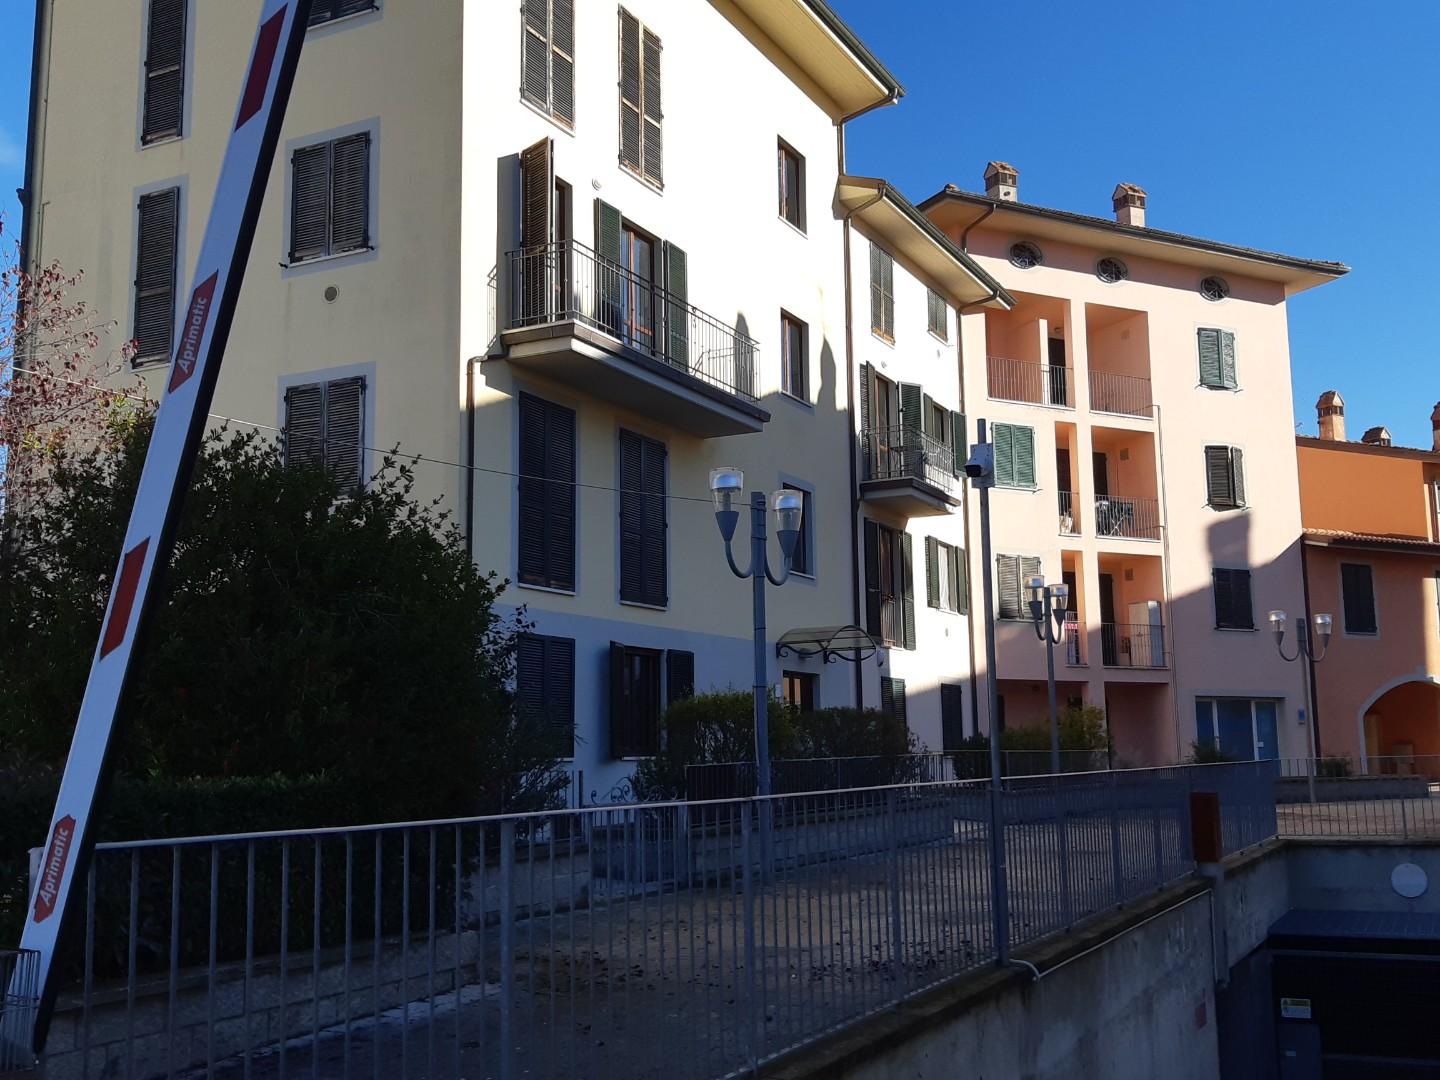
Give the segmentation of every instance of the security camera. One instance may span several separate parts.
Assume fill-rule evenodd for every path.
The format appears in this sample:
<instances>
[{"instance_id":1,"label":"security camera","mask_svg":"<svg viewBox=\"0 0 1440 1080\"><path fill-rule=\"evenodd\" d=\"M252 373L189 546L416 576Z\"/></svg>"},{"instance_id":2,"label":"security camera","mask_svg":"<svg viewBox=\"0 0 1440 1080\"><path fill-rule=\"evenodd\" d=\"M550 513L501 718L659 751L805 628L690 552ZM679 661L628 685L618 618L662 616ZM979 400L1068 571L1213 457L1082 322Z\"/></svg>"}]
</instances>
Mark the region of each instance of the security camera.
<instances>
[{"instance_id":1,"label":"security camera","mask_svg":"<svg viewBox=\"0 0 1440 1080\"><path fill-rule=\"evenodd\" d=\"M971 455L963 468L968 478L974 480L982 480L993 475L994 464L993 447L990 443L974 444L971 448Z\"/></svg>"}]
</instances>

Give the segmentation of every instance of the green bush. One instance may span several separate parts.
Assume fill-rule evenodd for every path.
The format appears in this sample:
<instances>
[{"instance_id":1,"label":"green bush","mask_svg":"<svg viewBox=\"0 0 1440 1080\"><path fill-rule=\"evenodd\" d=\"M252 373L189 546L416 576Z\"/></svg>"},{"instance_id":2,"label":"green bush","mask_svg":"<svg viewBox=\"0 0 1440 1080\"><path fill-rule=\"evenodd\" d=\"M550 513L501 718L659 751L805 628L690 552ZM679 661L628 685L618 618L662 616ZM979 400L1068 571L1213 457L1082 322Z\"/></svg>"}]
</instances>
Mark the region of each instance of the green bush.
<instances>
[{"instance_id":1,"label":"green bush","mask_svg":"<svg viewBox=\"0 0 1440 1080\"><path fill-rule=\"evenodd\" d=\"M1231 762L1237 760L1222 752L1214 742L1191 742L1191 754L1188 760L1189 764L1210 764Z\"/></svg>"}]
</instances>

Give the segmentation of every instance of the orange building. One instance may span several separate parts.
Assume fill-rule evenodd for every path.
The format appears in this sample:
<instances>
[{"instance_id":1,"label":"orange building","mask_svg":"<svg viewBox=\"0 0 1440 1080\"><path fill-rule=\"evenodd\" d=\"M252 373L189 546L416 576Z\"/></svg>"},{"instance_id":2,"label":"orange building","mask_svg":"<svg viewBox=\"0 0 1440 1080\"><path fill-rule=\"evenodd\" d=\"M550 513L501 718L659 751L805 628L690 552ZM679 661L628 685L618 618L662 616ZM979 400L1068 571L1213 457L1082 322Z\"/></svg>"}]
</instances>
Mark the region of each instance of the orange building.
<instances>
[{"instance_id":1,"label":"orange building","mask_svg":"<svg viewBox=\"0 0 1440 1080\"><path fill-rule=\"evenodd\" d=\"M1320 755L1349 757L1358 767L1370 772L1417 771L1440 777L1440 404L1433 411L1434 444L1431 450L1394 446L1385 427L1370 428L1359 442L1346 440L1343 398L1330 390L1318 402L1320 437L1297 437L1307 595L1310 613L1333 613L1335 622L1328 655L1314 667Z\"/></svg>"}]
</instances>

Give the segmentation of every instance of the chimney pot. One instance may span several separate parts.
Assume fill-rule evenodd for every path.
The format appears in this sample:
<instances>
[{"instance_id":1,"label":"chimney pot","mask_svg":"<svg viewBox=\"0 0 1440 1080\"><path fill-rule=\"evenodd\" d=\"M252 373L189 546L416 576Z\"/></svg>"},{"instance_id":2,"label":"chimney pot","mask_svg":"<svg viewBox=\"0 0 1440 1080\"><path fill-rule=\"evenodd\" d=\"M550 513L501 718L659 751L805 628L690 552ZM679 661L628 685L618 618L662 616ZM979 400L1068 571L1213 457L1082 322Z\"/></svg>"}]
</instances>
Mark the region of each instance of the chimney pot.
<instances>
[{"instance_id":1,"label":"chimney pot","mask_svg":"<svg viewBox=\"0 0 1440 1080\"><path fill-rule=\"evenodd\" d=\"M1362 437L1362 442L1369 445L1388 447L1392 445L1392 435L1385 426L1377 426L1367 430Z\"/></svg>"},{"instance_id":2,"label":"chimney pot","mask_svg":"<svg viewBox=\"0 0 1440 1080\"><path fill-rule=\"evenodd\" d=\"M1112 194L1112 203L1117 223L1139 227L1145 227L1147 193L1137 185L1126 183L1119 183Z\"/></svg>"},{"instance_id":3,"label":"chimney pot","mask_svg":"<svg viewBox=\"0 0 1440 1080\"><path fill-rule=\"evenodd\" d=\"M1337 390L1328 390L1321 395L1316 405L1319 421L1319 437L1326 440L1342 442L1346 440L1344 415L1345 403Z\"/></svg>"},{"instance_id":4,"label":"chimney pot","mask_svg":"<svg viewBox=\"0 0 1440 1080\"><path fill-rule=\"evenodd\" d=\"M1433 448L1436 452L1440 452L1440 402L1437 403L1431 414L1431 418L1433 434Z\"/></svg>"},{"instance_id":5,"label":"chimney pot","mask_svg":"<svg viewBox=\"0 0 1440 1080\"><path fill-rule=\"evenodd\" d=\"M984 173L985 189L988 197L1004 201L1018 201L1018 170L1012 165L1003 161L993 160L988 163Z\"/></svg>"}]
</instances>

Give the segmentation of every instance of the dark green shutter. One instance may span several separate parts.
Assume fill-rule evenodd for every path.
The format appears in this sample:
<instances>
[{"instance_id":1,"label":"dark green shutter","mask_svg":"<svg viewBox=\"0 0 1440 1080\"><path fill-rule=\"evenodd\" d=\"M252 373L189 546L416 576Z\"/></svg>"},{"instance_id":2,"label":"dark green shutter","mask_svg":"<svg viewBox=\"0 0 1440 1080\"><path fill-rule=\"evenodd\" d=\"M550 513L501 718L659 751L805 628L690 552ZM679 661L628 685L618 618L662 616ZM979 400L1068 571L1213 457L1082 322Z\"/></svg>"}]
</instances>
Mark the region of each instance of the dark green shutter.
<instances>
[{"instance_id":1,"label":"dark green shutter","mask_svg":"<svg viewBox=\"0 0 1440 1080\"><path fill-rule=\"evenodd\" d=\"M551 34L549 0L522 0L522 15L521 90L523 96L547 112L550 107L550 46Z\"/></svg>"},{"instance_id":2,"label":"dark green shutter","mask_svg":"<svg viewBox=\"0 0 1440 1080\"><path fill-rule=\"evenodd\" d=\"M867 362L860 365L859 384L860 433L863 460L861 480L872 478L874 470L875 442L872 429L872 406L871 402L873 375L871 367Z\"/></svg>"},{"instance_id":3,"label":"dark green shutter","mask_svg":"<svg viewBox=\"0 0 1440 1080\"><path fill-rule=\"evenodd\" d=\"M558 756L568 758L574 756L575 696L575 642L573 638L547 637L546 642L546 654L545 673L547 720Z\"/></svg>"},{"instance_id":4,"label":"dark green shutter","mask_svg":"<svg viewBox=\"0 0 1440 1080\"><path fill-rule=\"evenodd\" d=\"M1215 620L1218 629L1254 629L1253 602L1251 588L1251 574L1250 570L1215 568L1213 573Z\"/></svg>"},{"instance_id":5,"label":"dark green shutter","mask_svg":"<svg viewBox=\"0 0 1440 1080\"><path fill-rule=\"evenodd\" d=\"M968 584L964 548L952 547L948 549L951 577L952 599L955 606L954 610L961 614L968 614Z\"/></svg>"},{"instance_id":6,"label":"dark green shutter","mask_svg":"<svg viewBox=\"0 0 1440 1080\"><path fill-rule=\"evenodd\" d=\"M538 248L551 243L554 239L553 212L555 187L553 139L546 137L520 152L519 159L521 178L521 246L528 249Z\"/></svg>"},{"instance_id":7,"label":"dark green shutter","mask_svg":"<svg viewBox=\"0 0 1440 1080\"><path fill-rule=\"evenodd\" d=\"M622 8L619 17L620 163L636 171L641 170L641 94L640 25L637 19Z\"/></svg>"},{"instance_id":8,"label":"dark green shutter","mask_svg":"<svg viewBox=\"0 0 1440 1080\"><path fill-rule=\"evenodd\" d=\"M1197 334L1200 380L1202 386L1217 388L1224 387L1221 353L1221 331L1213 328L1199 328Z\"/></svg>"},{"instance_id":9,"label":"dark green shutter","mask_svg":"<svg viewBox=\"0 0 1440 1080\"><path fill-rule=\"evenodd\" d=\"M323 428L324 393L322 383L288 387L285 393L284 455L287 468L324 461Z\"/></svg>"},{"instance_id":10,"label":"dark green shutter","mask_svg":"<svg viewBox=\"0 0 1440 1080\"><path fill-rule=\"evenodd\" d=\"M898 383L900 406L900 423L904 431L904 439L908 443L920 444L919 436L924 432L924 410L923 406L924 396L921 388L917 383ZM893 440L895 435L888 436Z\"/></svg>"},{"instance_id":11,"label":"dark green shutter","mask_svg":"<svg viewBox=\"0 0 1440 1080\"><path fill-rule=\"evenodd\" d=\"M906 702L906 685L904 679L881 677L881 710L883 715L898 726L908 726Z\"/></svg>"},{"instance_id":12,"label":"dark green shutter","mask_svg":"<svg viewBox=\"0 0 1440 1080\"><path fill-rule=\"evenodd\" d=\"M1022 610L1020 606L1020 587L1021 561L1019 556L1003 555L996 555L996 568L998 603L998 617L1004 619L1017 619L1022 617Z\"/></svg>"},{"instance_id":13,"label":"dark green shutter","mask_svg":"<svg viewBox=\"0 0 1440 1080\"><path fill-rule=\"evenodd\" d=\"M297 148L292 154L291 239L289 258L292 262L325 254L327 250L329 202L329 173L330 143Z\"/></svg>"},{"instance_id":14,"label":"dark green shutter","mask_svg":"<svg viewBox=\"0 0 1440 1080\"><path fill-rule=\"evenodd\" d=\"M883 310L884 298L882 279L882 264L886 255L877 244L870 242L870 301L872 331L883 332L884 324Z\"/></svg>"},{"instance_id":15,"label":"dark green shutter","mask_svg":"<svg viewBox=\"0 0 1440 1080\"><path fill-rule=\"evenodd\" d=\"M629 749L628 745L631 725L630 708L626 674L626 651L624 645L611 641L609 648L609 745L610 757L618 759L627 756Z\"/></svg>"},{"instance_id":16,"label":"dark green shutter","mask_svg":"<svg viewBox=\"0 0 1440 1080\"><path fill-rule=\"evenodd\" d=\"M353 491L361 487L363 479L364 378L354 377L328 382L325 387L324 427L325 465L343 489Z\"/></svg>"},{"instance_id":17,"label":"dark green shutter","mask_svg":"<svg viewBox=\"0 0 1440 1080\"><path fill-rule=\"evenodd\" d=\"M893 258L889 253L885 253L885 257L882 263L882 276L884 292L884 304L883 308L884 322L884 332L886 337L893 340L895 335L894 316L894 263Z\"/></svg>"},{"instance_id":18,"label":"dark green shutter","mask_svg":"<svg viewBox=\"0 0 1440 1080\"><path fill-rule=\"evenodd\" d=\"M1236 507L1243 507L1247 505L1244 477L1244 458L1243 451L1237 447L1230 450L1230 463L1232 488Z\"/></svg>"},{"instance_id":19,"label":"dark green shutter","mask_svg":"<svg viewBox=\"0 0 1440 1080\"><path fill-rule=\"evenodd\" d=\"M1233 588L1233 602L1232 617L1235 626L1246 629L1254 629L1254 620L1251 571L1247 570L1233 570L1232 574Z\"/></svg>"},{"instance_id":20,"label":"dark green shutter","mask_svg":"<svg viewBox=\"0 0 1440 1080\"><path fill-rule=\"evenodd\" d=\"M1207 502L1213 507L1230 508L1236 505L1233 488L1229 448L1224 446L1206 446L1204 451L1207 489Z\"/></svg>"},{"instance_id":21,"label":"dark green shutter","mask_svg":"<svg viewBox=\"0 0 1440 1080\"><path fill-rule=\"evenodd\" d=\"M940 694L942 729L942 751L951 752L962 750L964 744L963 713L964 687L957 683L941 683Z\"/></svg>"},{"instance_id":22,"label":"dark green shutter","mask_svg":"<svg viewBox=\"0 0 1440 1080\"><path fill-rule=\"evenodd\" d=\"M179 211L179 188L171 188L141 196L138 207L138 219L133 334L137 360L169 359L173 344L178 255Z\"/></svg>"},{"instance_id":23,"label":"dark green shutter","mask_svg":"<svg viewBox=\"0 0 1440 1080\"><path fill-rule=\"evenodd\" d=\"M370 136L367 131L335 140L333 146L331 186L331 224L330 253L339 253L367 248L369 244L369 182Z\"/></svg>"},{"instance_id":24,"label":"dark green shutter","mask_svg":"<svg viewBox=\"0 0 1440 1080\"><path fill-rule=\"evenodd\" d=\"M519 395L518 538L517 579L522 583L573 591L575 583L576 495L574 486L576 463L576 420L574 411L525 393Z\"/></svg>"},{"instance_id":25,"label":"dark green shutter","mask_svg":"<svg viewBox=\"0 0 1440 1080\"><path fill-rule=\"evenodd\" d=\"M666 242L663 249L668 299L666 310L669 358L680 367L688 367L688 340L689 326L687 254L672 243Z\"/></svg>"},{"instance_id":26,"label":"dark green shutter","mask_svg":"<svg viewBox=\"0 0 1440 1080\"><path fill-rule=\"evenodd\" d=\"M667 527L668 523L668 501L666 496L667 451L663 444L652 439L645 439L644 446L643 479L646 496L644 517L645 555L644 568L646 603L661 607L668 605Z\"/></svg>"},{"instance_id":27,"label":"dark green shutter","mask_svg":"<svg viewBox=\"0 0 1440 1080\"><path fill-rule=\"evenodd\" d=\"M604 327L618 337L623 329L621 251L622 216L618 209L596 198L595 203L595 229L597 262L595 267L596 289L600 297L600 319ZM577 288L584 288L583 283L577 283Z\"/></svg>"},{"instance_id":28,"label":"dark green shutter","mask_svg":"<svg viewBox=\"0 0 1440 1080\"><path fill-rule=\"evenodd\" d=\"M150 0L148 15L144 81L144 96L141 141L146 143L182 135L186 49L186 15L188 0Z\"/></svg>"},{"instance_id":29,"label":"dark green shutter","mask_svg":"<svg viewBox=\"0 0 1440 1080\"><path fill-rule=\"evenodd\" d=\"M997 486L1012 487L1016 485L1014 442L1014 429L1011 425L996 423L992 429L992 442L994 461L994 481Z\"/></svg>"},{"instance_id":30,"label":"dark green shutter","mask_svg":"<svg viewBox=\"0 0 1440 1080\"><path fill-rule=\"evenodd\" d=\"M882 635L880 570L879 561L879 524L868 517L863 523L864 543L865 629L878 642Z\"/></svg>"},{"instance_id":31,"label":"dark green shutter","mask_svg":"<svg viewBox=\"0 0 1440 1080\"><path fill-rule=\"evenodd\" d=\"M1014 447L1014 486L1032 488L1037 487L1035 459L1034 432L1032 428L1016 426L1013 431Z\"/></svg>"},{"instance_id":32,"label":"dark green shutter","mask_svg":"<svg viewBox=\"0 0 1440 1080\"><path fill-rule=\"evenodd\" d=\"M573 0L551 0L551 102L550 107L553 114L568 124L574 124L575 115L574 60L574 17Z\"/></svg>"},{"instance_id":33,"label":"dark green shutter","mask_svg":"<svg viewBox=\"0 0 1440 1080\"><path fill-rule=\"evenodd\" d=\"M937 539L933 537L925 537L925 544L927 597L927 605L931 608L940 608L939 575L939 545Z\"/></svg>"},{"instance_id":34,"label":"dark green shutter","mask_svg":"<svg viewBox=\"0 0 1440 1080\"><path fill-rule=\"evenodd\" d=\"M643 130L641 150L643 175L657 185L663 184L663 157L661 67L662 46L659 37L646 28L642 40L642 68L643 74L642 103Z\"/></svg>"},{"instance_id":35,"label":"dark green shutter","mask_svg":"<svg viewBox=\"0 0 1440 1080\"><path fill-rule=\"evenodd\" d=\"M1378 628L1377 622L1372 568L1366 564L1341 563L1342 603L1345 632L1353 634L1375 634Z\"/></svg>"},{"instance_id":36,"label":"dark green shutter","mask_svg":"<svg viewBox=\"0 0 1440 1080\"><path fill-rule=\"evenodd\" d=\"M901 571L903 579L901 597L901 608L903 627L903 647L912 650L916 648L916 640L913 562L912 552L913 547L911 534L907 533L899 533L901 557Z\"/></svg>"},{"instance_id":37,"label":"dark green shutter","mask_svg":"<svg viewBox=\"0 0 1440 1080\"><path fill-rule=\"evenodd\" d=\"M666 650L666 700L667 706L681 700L693 697L695 692L695 656L693 652L677 650Z\"/></svg>"},{"instance_id":38,"label":"dark green shutter","mask_svg":"<svg viewBox=\"0 0 1440 1080\"><path fill-rule=\"evenodd\" d=\"M1236 367L1235 335L1228 331L1222 331L1220 337L1220 371L1221 385L1228 389L1236 389L1238 385Z\"/></svg>"},{"instance_id":39,"label":"dark green shutter","mask_svg":"<svg viewBox=\"0 0 1440 1080\"><path fill-rule=\"evenodd\" d=\"M618 495L620 510L620 596L623 601L644 602L644 551L643 438L635 433L623 430L619 434L619 481L621 490Z\"/></svg>"},{"instance_id":40,"label":"dark green shutter","mask_svg":"<svg viewBox=\"0 0 1440 1080\"><path fill-rule=\"evenodd\" d=\"M968 460L968 427L965 414L957 411L950 411L950 432L952 443L954 474L958 476L963 474L965 465Z\"/></svg>"}]
</instances>

